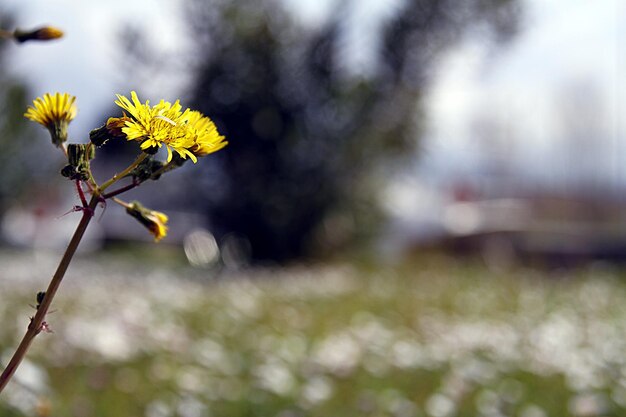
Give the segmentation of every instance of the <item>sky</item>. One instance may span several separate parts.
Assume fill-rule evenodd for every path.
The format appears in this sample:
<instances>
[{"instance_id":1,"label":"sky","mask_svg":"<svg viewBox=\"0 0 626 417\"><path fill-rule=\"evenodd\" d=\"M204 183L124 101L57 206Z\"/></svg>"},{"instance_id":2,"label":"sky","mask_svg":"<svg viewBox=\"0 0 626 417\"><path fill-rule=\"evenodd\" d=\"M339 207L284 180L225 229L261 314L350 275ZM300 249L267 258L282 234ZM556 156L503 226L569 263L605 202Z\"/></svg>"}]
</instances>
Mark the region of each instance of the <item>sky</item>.
<instances>
[{"instance_id":1,"label":"sky","mask_svg":"<svg viewBox=\"0 0 626 417\"><path fill-rule=\"evenodd\" d=\"M124 55L115 50L118 42L120 28L124 25L130 25L147 32L152 45L164 53L182 48L180 41L185 31L180 20L180 0L161 0L137 1L109 0L105 2L87 2L68 0L5 0L6 5L17 13L17 27L28 28L50 25L63 29L66 35L59 41L43 43L29 43L15 46L12 51L12 71L29 80L37 95L53 91L68 92L76 96L80 113L70 127L70 131L87 132L93 128L94 117L113 103L116 93L128 95L130 89L138 87L129 85L122 70L127 70L126 66L118 60ZM166 99L175 100L176 90L182 86L174 82L161 84L160 92ZM174 80L181 77L169 77Z\"/></svg>"},{"instance_id":2,"label":"sky","mask_svg":"<svg viewBox=\"0 0 626 417\"><path fill-rule=\"evenodd\" d=\"M74 121L71 127L79 132L90 130L93 119L108 101L113 102L116 93L128 94L129 90L138 87L128 85L120 68L126 69L124 65L115 62L123 55L116 50L120 27L127 25L145 32L150 48L173 60L191 46L180 40L185 39L186 29L183 24L183 0L112 0L105 2L79 2L72 0L5 0L6 5L17 14L18 27L27 28L50 25L62 28L65 32L65 38L54 43L28 44L12 49L13 72L28 79L38 95L52 91L66 91L77 96L81 116ZM391 17L401 4L403 0L360 0L351 2L349 16L351 20L345 41L350 52L347 63L355 74L368 75L369 63L373 60L371 44L377 41L374 37L375 28ZM188 74L181 73L181 67L164 65L158 79L151 79L141 89L151 100L165 99L174 101L185 88ZM283 0L288 11L305 27L318 27L328 20L339 0ZM137 74L131 74L131 78L138 79Z\"/></svg>"},{"instance_id":3,"label":"sky","mask_svg":"<svg viewBox=\"0 0 626 417\"><path fill-rule=\"evenodd\" d=\"M623 0L522 0L524 13L521 33L508 44L496 49L479 36L468 36L463 42L441 55L426 100L426 135L420 143L418 172L445 177L462 176L506 168L517 171L537 182L564 181L575 175L588 175L626 185L626 126L622 116L626 95L626 67L621 48L626 42L626 4ZM63 28L68 36L56 43L15 46L12 52L13 70L31 81L36 95L51 91L66 91L78 96L79 116L70 128L79 133L92 129L95 115L112 105L115 93L127 94L134 87L129 84L122 70L128 71L115 48L119 26L127 24L146 30L152 47L171 57L188 46L181 42L186 31L179 20L182 0L151 0L92 2L79 2L71 0L6 0L18 13L19 26L26 28L49 24ZM363 46L376 41L373 28L396 11L402 0L352 2L351 29L345 34L352 51L349 60L354 71L366 75L370 57ZM316 26L325 22L337 0L284 0L288 8L303 25ZM175 100L186 78L180 69L166 69L144 89L147 98ZM571 139L572 131L581 126L588 130L575 140ZM572 114L584 114L584 118L572 120ZM586 155L583 165L576 161Z\"/></svg>"},{"instance_id":4,"label":"sky","mask_svg":"<svg viewBox=\"0 0 626 417\"><path fill-rule=\"evenodd\" d=\"M439 63L436 77L426 101L429 127L422 149L425 170L433 170L449 176L462 176L470 172L495 170L512 167L533 181L546 183L566 181L578 175L595 177L599 180L626 185L626 142L626 127L622 115L626 107L626 70L623 49L626 45L626 2L618 0L600 0L592 2L580 0L528 0L525 7L521 33L509 44L495 51L480 38L471 37L445 54ZM485 133L494 132L497 138L485 139Z\"/></svg>"}]
</instances>

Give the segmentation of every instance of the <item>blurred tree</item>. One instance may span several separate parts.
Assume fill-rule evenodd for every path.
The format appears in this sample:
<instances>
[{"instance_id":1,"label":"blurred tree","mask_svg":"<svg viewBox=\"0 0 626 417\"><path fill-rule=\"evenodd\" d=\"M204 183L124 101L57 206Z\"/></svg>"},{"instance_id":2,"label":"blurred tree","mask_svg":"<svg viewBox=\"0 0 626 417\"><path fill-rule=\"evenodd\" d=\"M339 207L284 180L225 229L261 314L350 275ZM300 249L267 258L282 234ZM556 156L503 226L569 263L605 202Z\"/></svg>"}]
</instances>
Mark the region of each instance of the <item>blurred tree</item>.
<instances>
[{"instance_id":1,"label":"blurred tree","mask_svg":"<svg viewBox=\"0 0 626 417\"><path fill-rule=\"evenodd\" d=\"M32 160L36 153L30 141L26 140L27 133L31 130L23 116L28 104L28 91L25 84L16 77L8 72L9 62L8 49L12 47L18 47L12 39L0 39L0 146L2 150L0 154L0 200L0 214L2 214L15 199L23 193L23 185L32 180L31 167L40 163ZM13 23L8 13L1 13L0 28L13 28Z\"/></svg>"},{"instance_id":2,"label":"blurred tree","mask_svg":"<svg viewBox=\"0 0 626 417\"><path fill-rule=\"evenodd\" d=\"M189 3L189 20L198 53L196 79L192 92L192 106L212 117L230 141L227 151L216 156L216 163L203 165L205 182L193 198L204 203L219 235L233 232L250 240L253 259L287 260L321 250L331 251L337 245L372 230L380 174L412 154L419 131L419 100L433 60L445 47L459 38L467 27L485 27L499 39L508 38L515 32L518 10L517 0L407 0L379 31L380 42L369 45L377 59L360 75L348 68L346 58L351 52L344 43L350 14L358 2L340 2L328 24L318 29L299 27L277 0L242 0L235 2L195 0Z\"/></svg>"}]
</instances>

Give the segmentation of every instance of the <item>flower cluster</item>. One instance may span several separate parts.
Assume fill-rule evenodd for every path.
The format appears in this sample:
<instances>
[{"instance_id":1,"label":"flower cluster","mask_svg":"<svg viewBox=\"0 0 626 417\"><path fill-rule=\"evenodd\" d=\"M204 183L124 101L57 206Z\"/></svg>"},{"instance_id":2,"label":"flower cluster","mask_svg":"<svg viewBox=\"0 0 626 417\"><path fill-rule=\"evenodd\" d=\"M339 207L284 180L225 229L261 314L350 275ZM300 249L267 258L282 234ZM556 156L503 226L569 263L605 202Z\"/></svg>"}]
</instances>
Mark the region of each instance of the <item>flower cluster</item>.
<instances>
[{"instance_id":1,"label":"flower cluster","mask_svg":"<svg viewBox=\"0 0 626 417\"><path fill-rule=\"evenodd\" d=\"M121 117L111 117L105 125L89 132L89 143L67 143L69 123L75 118L77 111L75 96L65 93L46 94L35 99L23 116L40 124L49 131L53 145L63 152L67 162L60 171L61 175L72 182L81 203L66 213L81 212L82 216L53 276L46 290L37 293L36 314L31 317L22 340L7 364L0 372L0 393L17 370L34 338L42 332L52 332L46 318L54 296L89 224L99 206L106 206L106 201L112 201L124 207L127 213L148 229L157 242L166 237L168 216L163 213L149 209L137 202L128 203L117 197L149 180L158 180L165 173L182 166L188 158L197 163L197 158L217 151L227 144L210 119L198 112L187 109L183 111L179 101L172 104L163 100L153 107L148 102L142 103L133 90L130 99L118 94L116 103L125 111ZM140 149L135 160L124 169L102 182L97 180L91 169L91 162L96 156L96 149L112 139L139 142ZM63 37L63 32L56 28L47 26L27 31L17 29L12 32L0 28L0 39L13 39L20 43L31 41L48 41ZM167 161L160 161L155 155L164 144L167 151Z\"/></svg>"},{"instance_id":2,"label":"flower cluster","mask_svg":"<svg viewBox=\"0 0 626 417\"><path fill-rule=\"evenodd\" d=\"M173 155L171 151L176 151L182 159L190 158L193 162L197 162L197 157L204 156L222 149L227 143L219 133L213 121L198 111L187 109L183 111L179 101L172 103L161 100L158 104L151 106L148 101L142 104L135 91L131 91L131 99L118 94L116 104L126 111L122 117L108 119L106 127L111 135L125 136L127 140L139 141L142 150L152 153L165 144L167 151L167 162L171 161Z\"/></svg>"},{"instance_id":3,"label":"flower cluster","mask_svg":"<svg viewBox=\"0 0 626 417\"><path fill-rule=\"evenodd\" d=\"M51 135L53 143L64 151L68 159L68 165L61 170L62 175L76 182L76 186L83 205L75 208L92 214L95 204L87 203L81 184L85 183L95 200L102 202L110 199L126 208L127 213L136 219L147 228L157 241L166 236L168 217L163 213L146 208L137 202L127 203L117 198L118 195L135 187L148 180L157 180L163 174L182 165L189 158L195 163L198 157L206 156L223 148L227 143L224 136L220 135L213 121L198 111L188 109L183 110L178 100L172 103L161 100L158 104L151 106L149 102L142 103L133 90L130 99L118 94L115 103L124 110L122 116L109 118L105 125L90 132L90 143L66 145L68 124L76 115L75 97L65 93L46 94L41 98L35 99L32 106L27 109L25 116L47 128ZM91 173L90 162L95 156L96 147L104 145L107 141L123 139L139 142L142 151L136 160L127 168L104 183L98 184ZM108 187L122 179L132 177L131 183L114 191L104 193ZM152 157L164 144L167 151L167 158L165 163Z\"/></svg>"}]
</instances>

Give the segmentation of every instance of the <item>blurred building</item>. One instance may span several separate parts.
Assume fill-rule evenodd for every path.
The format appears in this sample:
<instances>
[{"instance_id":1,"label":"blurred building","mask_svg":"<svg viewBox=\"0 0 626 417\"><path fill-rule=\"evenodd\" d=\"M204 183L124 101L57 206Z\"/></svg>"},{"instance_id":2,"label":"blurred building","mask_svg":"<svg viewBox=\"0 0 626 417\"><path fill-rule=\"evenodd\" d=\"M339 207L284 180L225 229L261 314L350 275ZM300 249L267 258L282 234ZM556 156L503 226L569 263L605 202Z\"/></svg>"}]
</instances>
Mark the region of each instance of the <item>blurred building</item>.
<instances>
[{"instance_id":1,"label":"blurred building","mask_svg":"<svg viewBox=\"0 0 626 417\"><path fill-rule=\"evenodd\" d=\"M486 179L464 177L449 182L423 181L417 180L392 187L385 200L392 219L389 231L382 245L391 255L405 254L430 248L438 248L459 253L481 255L490 266L503 266L516 262L538 262L549 265L559 266L594 260L626 261L626 194L610 189L592 189L580 187L573 191L544 188L512 183L509 179L493 177Z\"/></svg>"}]
</instances>

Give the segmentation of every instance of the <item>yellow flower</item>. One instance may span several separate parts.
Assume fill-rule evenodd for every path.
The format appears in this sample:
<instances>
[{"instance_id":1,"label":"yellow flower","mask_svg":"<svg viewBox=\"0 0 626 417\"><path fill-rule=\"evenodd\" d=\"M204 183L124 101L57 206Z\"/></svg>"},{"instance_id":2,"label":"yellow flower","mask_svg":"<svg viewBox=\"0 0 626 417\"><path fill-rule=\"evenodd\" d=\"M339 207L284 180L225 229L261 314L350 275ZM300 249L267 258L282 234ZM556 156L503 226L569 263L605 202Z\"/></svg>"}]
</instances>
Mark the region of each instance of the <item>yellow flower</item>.
<instances>
[{"instance_id":1,"label":"yellow flower","mask_svg":"<svg viewBox=\"0 0 626 417\"><path fill-rule=\"evenodd\" d=\"M133 140L141 142L140 148L147 152L165 145L168 151L167 162L172 160L172 151L176 151L182 159L190 158L195 164L197 157L204 156L222 149L227 143L217 130L214 123L200 112L188 109L183 111L179 101L172 103L161 100L157 105L151 106L148 100L143 104L138 98L136 91L131 91L131 100L118 94L116 104L126 111L123 118L109 119L116 121L119 126L123 120L123 126L121 130L128 140Z\"/></svg>"},{"instance_id":2,"label":"yellow flower","mask_svg":"<svg viewBox=\"0 0 626 417\"><path fill-rule=\"evenodd\" d=\"M67 93L62 94L57 92L53 95L46 93L43 97L36 98L33 102L33 106L29 107L24 115L25 117L42 125L48 129L51 135L53 144L60 148L67 139L67 129L69 122L73 120L77 112L75 103L76 97L72 96Z\"/></svg>"},{"instance_id":3,"label":"yellow flower","mask_svg":"<svg viewBox=\"0 0 626 417\"><path fill-rule=\"evenodd\" d=\"M213 121L198 111L192 110L187 112L186 120L187 124L188 134L193 143L190 150L195 156L201 157L217 151L223 148L227 145L224 136L220 136Z\"/></svg>"},{"instance_id":4,"label":"yellow flower","mask_svg":"<svg viewBox=\"0 0 626 417\"><path fill-rule=\"evenodd\" d=\"M135 218L150 231L154 237L156 242L160 241L167 233L167 229L168 216L161 212L151 210L146 208L137 201L134 201L126 205L126 212Z\"/></svg>"},{"instance_id":5,"label":"yellow flower","mask_svg":"<svg viewBox=\"0 0 626 417\"><path fill-rule=\"evenodd\" d=\"M13 33L14 39L20 43L32 40L46 41L60 38L64 35L63 31L59 29L54 27L46 26L33 30L27 31L16 29Z\"/></svg>"},{"instance_id":6,"label":"yellow flower","mask_svg":"<svg viewBox=\"0 0 626 417\"><path fill-rule=\"evenodd\" d=\"M171 161L173 149L184 159L188 156L195 162L196 158L188 149L194 144L188 136L180 104L178 100L174 104L161 100L156 106L150 106L149 101L141 103L135 91L131 91L131 100L118 94L116 104L128 112L129 120L125 121L125 125L122 130L128 140L133 140L141 142L141 149L159 148L165 144L168 152L167 161Z\"/></svg>"}]
</instances>

